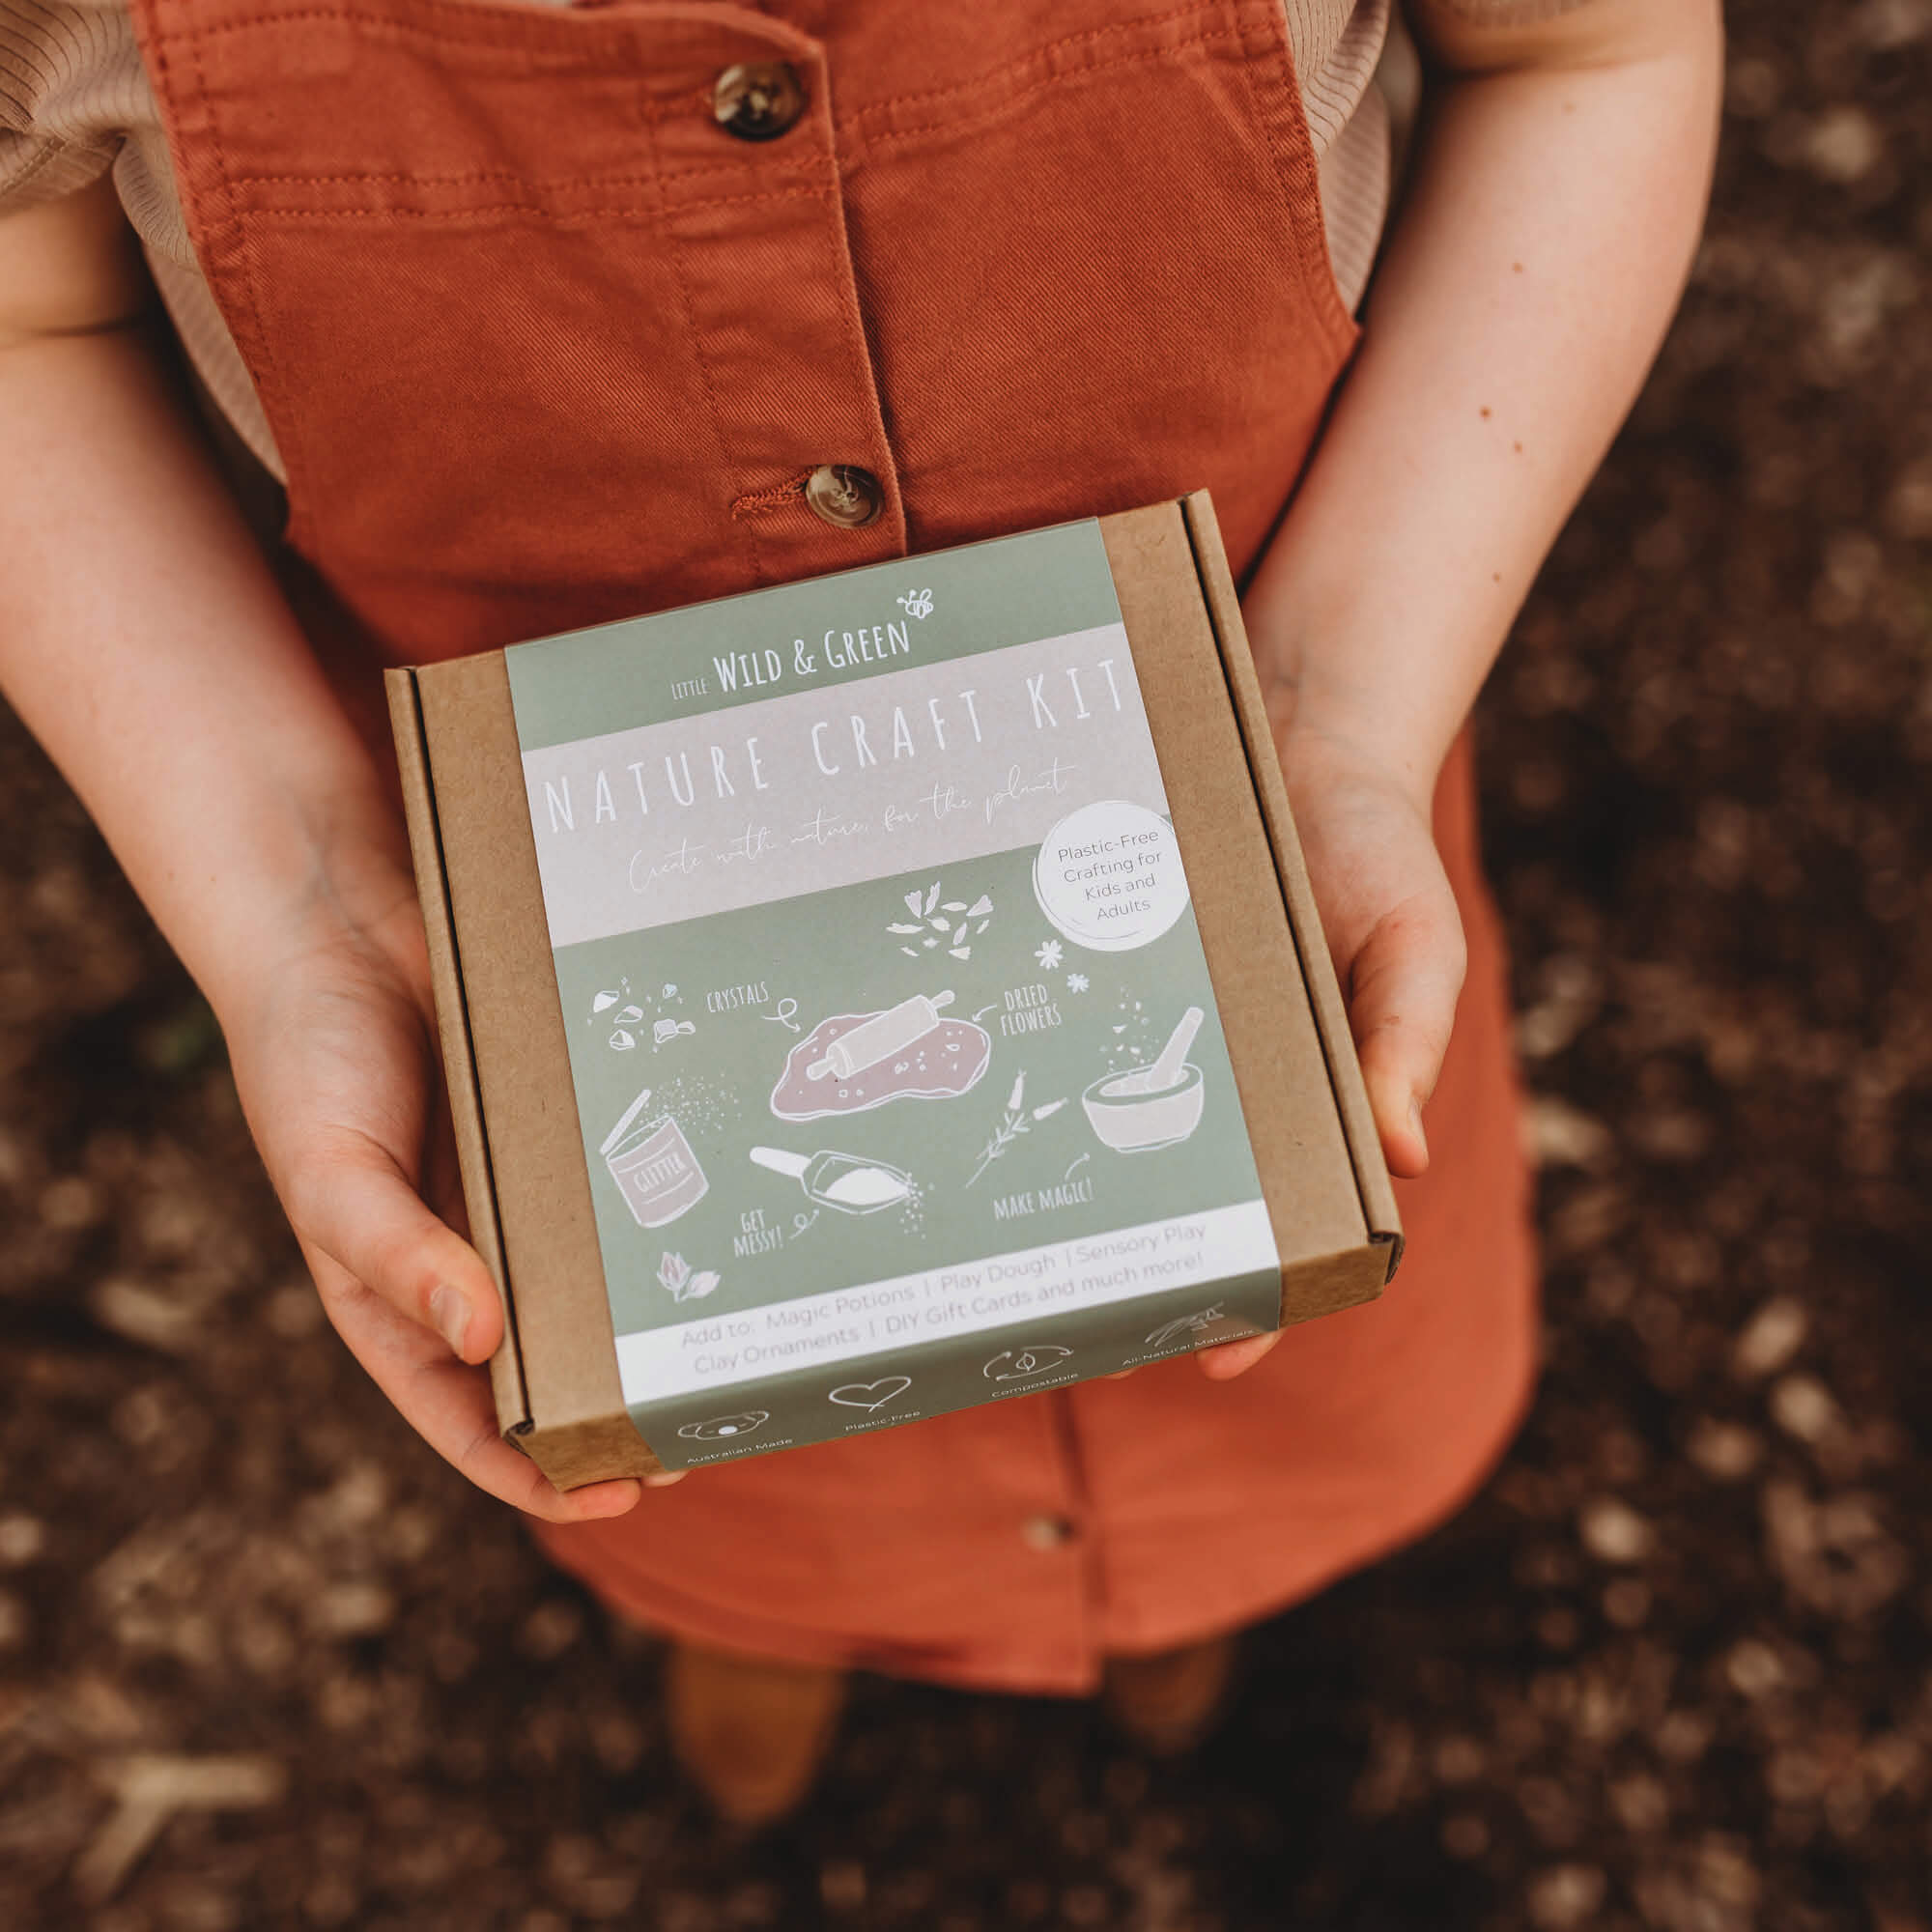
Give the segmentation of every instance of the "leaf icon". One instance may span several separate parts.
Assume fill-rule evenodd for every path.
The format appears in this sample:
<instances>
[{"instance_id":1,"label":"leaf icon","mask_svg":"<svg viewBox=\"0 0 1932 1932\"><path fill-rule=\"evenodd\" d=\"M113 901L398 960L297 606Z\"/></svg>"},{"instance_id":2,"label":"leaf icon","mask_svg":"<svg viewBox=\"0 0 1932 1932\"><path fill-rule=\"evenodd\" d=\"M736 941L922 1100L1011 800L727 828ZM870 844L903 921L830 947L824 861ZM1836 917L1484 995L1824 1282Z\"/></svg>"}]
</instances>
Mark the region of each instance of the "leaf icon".
<instances>
[{"instance_id":1,"label":"leaf icon","mask_svg":"<svg viewBox=\"0 0 1932 1932\"><path fill-rule=\"evenodd\" d=\"M923 927L917 923L892 923L887 928L891 933L909 936L921 934Z\"/></svg>"},{"instance_id":2,"label":"leaf icon","mask_svg":"<svg viewBox=\"0 0 1932 1932\"><path fill-rule=\"evenodd\" d=\"M941 932L951 932L951 921L942 916L936 915L930 919L929 923L937 930Z\"/></svg>"},{"instance_id":3,"label":"leaf icon","mask_svg":"<svg viewBox=\"0 0 1932 1932\"><path fill-rule=\"evenodd\" d=\"M940 882L934 881L926 897L922 912L922 917L929 917L937 904L940 891Z\"/></svg>"},{"instance_id":4,"label":"leaf icon","mask_svg":"<svg viewBox=\"0 0 1932 1932\"><path fill-rule=\"evenodd\" d=\"M970 957L970 946L963 945L949 949L949 955L962 960Z\"/></svg>"},{"instance_id":5,"label":"leaf icon","mask_svg":"<svg viewBox=\"0 0 1932 1932\"><path fill-rule=\"evenodd\" d=\"M951 913L965 913L967 908L964 902L954 901L943 902L942 910Z\"/></svg>"},{"instance_id":6,"label":"leaf icon","mask_svg":"<svg viewBox=\"0 0 1932 1932\"><path fill-rule=\"evenodd\" d=\"M991 914L994 909L993 903L988 895L982 894L967 911L967 917L976 918Z\"/></svg>"},{"instance_id":7,"label":"leaf icon","mask_svg":"<svg viewBox=\"0 0 1932 1932\"><path fill-rule=\"evenodd\" d=\"M916 890L904 895L904 902L910 911L916 916L923 916L923 895Z\"/></svg>"},{"instance_id":8,"label":"leaf icon","mask_svg":"<svg viewBox=\"0 0 1932 1932\"><path fill-rule=\"evenodd\" d=\"M716 1271L705 1270L693 1275L681 1298L700 1298L708 1295L719 1286L720 1276Z\"/></svg>"}]
</instances>

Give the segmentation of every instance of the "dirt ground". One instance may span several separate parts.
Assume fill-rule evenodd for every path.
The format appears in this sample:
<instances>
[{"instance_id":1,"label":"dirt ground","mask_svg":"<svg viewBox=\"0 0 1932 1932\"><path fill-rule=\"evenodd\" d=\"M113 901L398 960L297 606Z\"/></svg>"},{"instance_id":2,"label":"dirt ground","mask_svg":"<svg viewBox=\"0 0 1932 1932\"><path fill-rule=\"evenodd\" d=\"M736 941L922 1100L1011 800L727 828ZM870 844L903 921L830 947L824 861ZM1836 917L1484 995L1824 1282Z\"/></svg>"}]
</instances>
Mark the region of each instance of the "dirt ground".
<instances>
[{"instance_id":1,"label":"dirt ground","mask_svg":"<svg viewBox=\"0 0 1932 1932\"><path fill-rule=\"evenodd\" d=\"M1513 942L1548 1272L1548 1368L1533 1416L1482 1498L1438 1535L1260 1631L1235 1719L1194 1758L1155 1764L1119 1744L1092 1709L866 1682L819 1794L795 1823L751 1841L716 1829L672 1774L654 1694L655 1660L539 1561L515 1524L414 1445L326 1329L247 1145L212 1024L68 794L11 720L0 728L0 1924L27 1932L230 1932L230 1928L917 1932L1658 1928L1662 1932L1932 1932L1932 1575L1925 1266L1932 1175L1932 3L1740 0L1718 206L1683 315L1638 411L1535 592L1481 709L1487 846Z\"/></svg>"}]
</instances>

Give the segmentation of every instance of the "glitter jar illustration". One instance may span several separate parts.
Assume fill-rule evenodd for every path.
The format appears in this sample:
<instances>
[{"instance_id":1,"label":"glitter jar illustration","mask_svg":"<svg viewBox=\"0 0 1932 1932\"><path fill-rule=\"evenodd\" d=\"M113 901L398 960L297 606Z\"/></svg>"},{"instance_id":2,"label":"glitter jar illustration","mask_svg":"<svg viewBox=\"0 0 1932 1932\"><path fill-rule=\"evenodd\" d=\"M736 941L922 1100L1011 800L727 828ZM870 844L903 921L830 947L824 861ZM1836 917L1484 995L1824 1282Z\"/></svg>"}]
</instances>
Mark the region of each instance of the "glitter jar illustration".
<instances>
[{"instance_id":1,"label":"glitter jar illustration","mask_svg":"<svg viewBox=\"0 0 1932 1932\"><path fill-rule=\"evenodd\" d=\"M652 1094L648 1088L637 1097L599 1146L610 1173L619 1188L634 1219L641 1228L656 1228L675 1220L705 1195L709 1184L681 1127L668 1113L640 1121Z\"/></svg>"}]
</instances>

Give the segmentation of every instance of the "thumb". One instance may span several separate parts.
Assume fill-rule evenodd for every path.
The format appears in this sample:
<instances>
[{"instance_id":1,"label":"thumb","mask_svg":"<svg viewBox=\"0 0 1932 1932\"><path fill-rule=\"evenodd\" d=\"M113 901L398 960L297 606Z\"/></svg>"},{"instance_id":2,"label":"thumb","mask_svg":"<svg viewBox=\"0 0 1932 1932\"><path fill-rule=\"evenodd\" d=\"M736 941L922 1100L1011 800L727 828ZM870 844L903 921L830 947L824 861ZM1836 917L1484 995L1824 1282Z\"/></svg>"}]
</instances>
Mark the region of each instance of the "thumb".
<instances>
[{"instance_id":1,"label":"thumb","mask_svg":"<svg viewBox=\"0 0 1932 1932\"><path fill-rule=\"evenodd\" d=\"M502 1338L502 1311L495 1282L475 1250L433 1213L391 1155L369 1137L351 1131L307 1153L282 1193L296 1235L338 1264L354 1279L408 1319L439 1333L461 1360L472 1363L487 1359Z\"/></svg>"},{"instance_id":2,"label":"thumb","mask_svg":"<svg viewBox=\"0 0 1932 1932\"><path fill-rule=\"evenodd\" d=\"M1445 878L1438 887L1417 891L1378 919L1353 955L1347 978L1349 1016L1375 1122L1391 1172L1407 1179L1421 1175L1430 1162L1421 1116L1439 1076L1466 967L1466 944L1454 897Z\"/></svg>"}]
</instances>

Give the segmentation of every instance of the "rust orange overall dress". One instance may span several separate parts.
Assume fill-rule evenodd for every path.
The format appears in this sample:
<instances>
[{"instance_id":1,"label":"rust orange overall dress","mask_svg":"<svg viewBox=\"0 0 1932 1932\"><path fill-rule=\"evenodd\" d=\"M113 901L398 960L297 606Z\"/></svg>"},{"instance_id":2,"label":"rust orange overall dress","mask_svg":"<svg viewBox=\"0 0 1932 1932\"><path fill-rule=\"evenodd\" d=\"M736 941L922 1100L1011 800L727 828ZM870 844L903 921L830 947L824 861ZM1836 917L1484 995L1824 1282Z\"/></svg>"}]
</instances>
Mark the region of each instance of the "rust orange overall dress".
<instances>
[{"instance_id":1,"label":"rust orange overall dress","mask_svg":"<svg viewBox=\"0 0 1932 1932\"><path fill-rule=\"evenodd\" d=\"M1237 581L1248 572L1291 493L1354 337L1328 269L1313 161L1279 0L626 0L569 8L508 0L138 0L136 14L200 260L258 387L289 473L288 541L388 660L415 662L1210 488ZM1519 1415L1533 1372L1533 1285L1497 926L1477 872L1466 741L1442 775L1435 828L1470 937L1470 975L1431 1118L1432 1172L1399 1190L1409 1257L1382 1301L1295 1329L1255 1373L1212 1385L1188 1362L702 1472L611 1523L543 1533L550 1551L618 1606L667 1631L753 1651L1012 1690L1089 1690L1103 1653L1155 1650L1253 1620L1409 1538L1455 1507L1483 1474ZM864 471L843 494L801 489L821 465Z\"/></svg>"}]
</instances>

